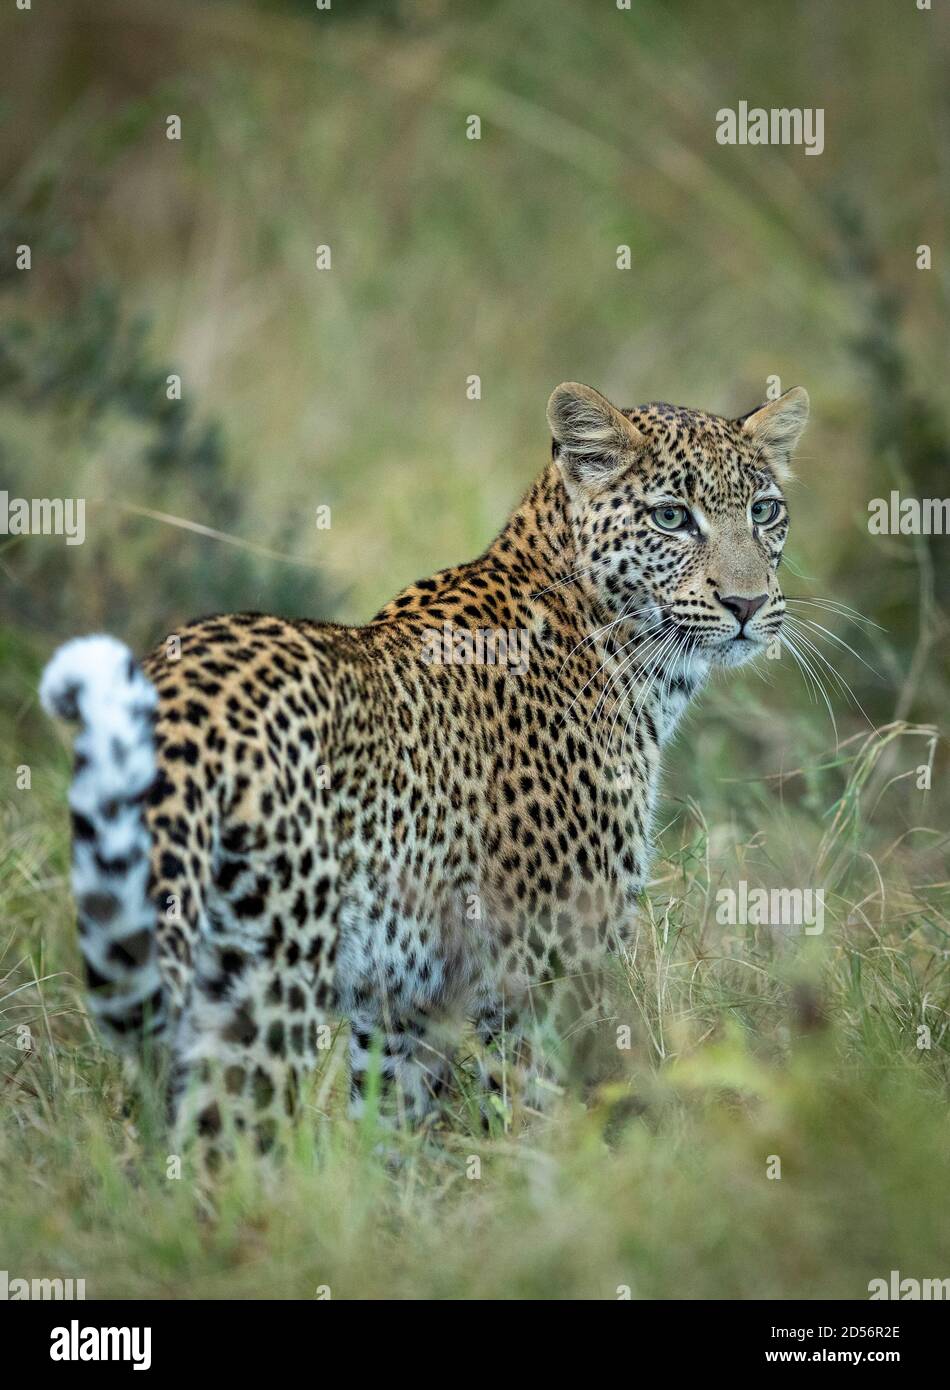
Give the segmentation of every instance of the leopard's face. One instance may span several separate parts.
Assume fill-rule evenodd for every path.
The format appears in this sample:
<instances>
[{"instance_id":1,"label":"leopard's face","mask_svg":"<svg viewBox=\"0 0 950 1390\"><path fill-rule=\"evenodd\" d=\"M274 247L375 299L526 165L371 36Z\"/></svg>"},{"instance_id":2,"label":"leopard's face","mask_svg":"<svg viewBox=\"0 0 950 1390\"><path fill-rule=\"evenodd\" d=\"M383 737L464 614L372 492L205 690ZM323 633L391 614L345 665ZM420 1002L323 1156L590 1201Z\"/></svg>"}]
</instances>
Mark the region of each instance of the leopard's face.
<instances>
[{"instance_id":1,"label":"leopard's face","mask_svg":"<svg viewBox=\"0 0 950 1390\"><path fill-rule=\"evenodd\" d=\"M788 531L788 511L781 483L788 474L788 453L807 416L807 396L795 390L737 422L657 403L621 413L587 387L558 387L550 408L556 455L569 493L579 571L624 640L635 640L649 659L689 661L694 666L738 667L764 651L780 630L786 605L777 573Z\"/></svg>"}]
</instances>

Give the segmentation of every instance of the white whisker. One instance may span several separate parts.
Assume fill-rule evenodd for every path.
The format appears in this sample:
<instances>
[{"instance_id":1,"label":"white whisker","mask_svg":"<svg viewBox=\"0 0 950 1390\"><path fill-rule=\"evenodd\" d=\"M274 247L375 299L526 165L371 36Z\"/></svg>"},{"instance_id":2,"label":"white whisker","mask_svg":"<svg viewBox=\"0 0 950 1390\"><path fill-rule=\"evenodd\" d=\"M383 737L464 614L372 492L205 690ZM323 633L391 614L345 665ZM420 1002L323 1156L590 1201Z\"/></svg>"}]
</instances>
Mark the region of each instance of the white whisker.
<instances>
[{"instance_id":1,"label":"white whisker","mask_svg":"<svg viewBox=\"0 0 950 1390\"><path fill-rule=\"evenodd\" d=\"M785 644L792 653L803 672L808 671L814 684L815 689L819 692L827 708L832 725L835 740L836 752L839 746L839 741L837 727L832 707L823 683L809 660L803 653L798 650L790 636L786 633L784 637Z\"/></svg>"}]
</instances>

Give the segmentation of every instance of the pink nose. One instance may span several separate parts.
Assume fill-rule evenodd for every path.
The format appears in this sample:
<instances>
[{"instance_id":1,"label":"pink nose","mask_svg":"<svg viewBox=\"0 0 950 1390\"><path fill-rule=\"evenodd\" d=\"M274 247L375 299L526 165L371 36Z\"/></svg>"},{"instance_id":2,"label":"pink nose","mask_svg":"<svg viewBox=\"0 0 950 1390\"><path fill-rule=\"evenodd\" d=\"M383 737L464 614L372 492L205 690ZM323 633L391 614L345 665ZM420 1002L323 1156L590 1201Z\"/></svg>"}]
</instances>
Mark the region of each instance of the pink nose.
<instances>
[{"instance_id":1,"label":"pink nose","mask_svg":"<svg viewBox=\"0 0 950 1390\"><path fill-rule=\"evenodd\" d=\"M764 593L754 597L732 596L721 597L720 601L725 608L735 615L740 624L740 632L744 629L747 622L766 602L769 594Z\"/></svg>"}]
</instances>

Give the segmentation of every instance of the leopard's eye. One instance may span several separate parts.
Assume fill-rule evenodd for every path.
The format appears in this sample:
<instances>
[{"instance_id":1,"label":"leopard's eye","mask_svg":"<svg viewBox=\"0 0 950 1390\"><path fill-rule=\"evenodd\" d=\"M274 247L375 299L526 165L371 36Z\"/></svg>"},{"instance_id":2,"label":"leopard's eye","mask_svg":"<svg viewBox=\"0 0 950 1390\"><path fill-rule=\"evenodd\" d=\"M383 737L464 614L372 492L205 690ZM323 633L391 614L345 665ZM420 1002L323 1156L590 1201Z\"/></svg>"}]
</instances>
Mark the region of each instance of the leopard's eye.
<instances>
[{"instance_id":1,"label":"leopard's eye","mask_svg":"<svg viewBox=\"0 0 950 1390\"><path fill-rule=\"evenodd\" d=\"M678 504L667 503L652 509L650 514L653 521L660 529L671 532L686 529L691 523L691 515L686 507Z\"/></svg>"},{"instance_id":2,"label":"leopard's eye","mask_svg":"<svg viewBox=\"0 0 950 1390\"><path fill-rule=\"evenodd\" d=\"M754 523L761 526L766 526L774 522L778 517L781 511L781 504L777 498L765 498L754 502L751 507L751 516Z\"/></svg>"}]
</instances>

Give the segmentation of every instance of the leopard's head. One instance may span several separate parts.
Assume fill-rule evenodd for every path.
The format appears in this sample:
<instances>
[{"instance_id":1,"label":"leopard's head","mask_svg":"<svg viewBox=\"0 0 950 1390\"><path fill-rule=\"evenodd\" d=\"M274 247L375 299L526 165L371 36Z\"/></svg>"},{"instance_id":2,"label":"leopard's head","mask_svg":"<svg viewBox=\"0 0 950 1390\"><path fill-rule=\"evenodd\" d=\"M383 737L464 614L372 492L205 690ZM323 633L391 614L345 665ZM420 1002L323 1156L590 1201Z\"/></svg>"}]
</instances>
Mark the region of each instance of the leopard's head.
<instances>
[{"instance_id":1,"label":"leopard's head","mask_svg":"<svg viewBox=\"0 0 950 1390\"><path fill-rule=\"evenodd\" d=\"M786 605L777 573L788 531L788 512L781 484L790 477L789 459L808 417L808 395L799 386L735 421L658 402L620 411L592 387L565 382L550 396L548 417L554 439L553 454L567 493L579 581L598 600L597 607L624 632L641 638L652 659L676 654L708 665L739 666L761 652L780 630Z\"/></svg>"}]
</instances>

